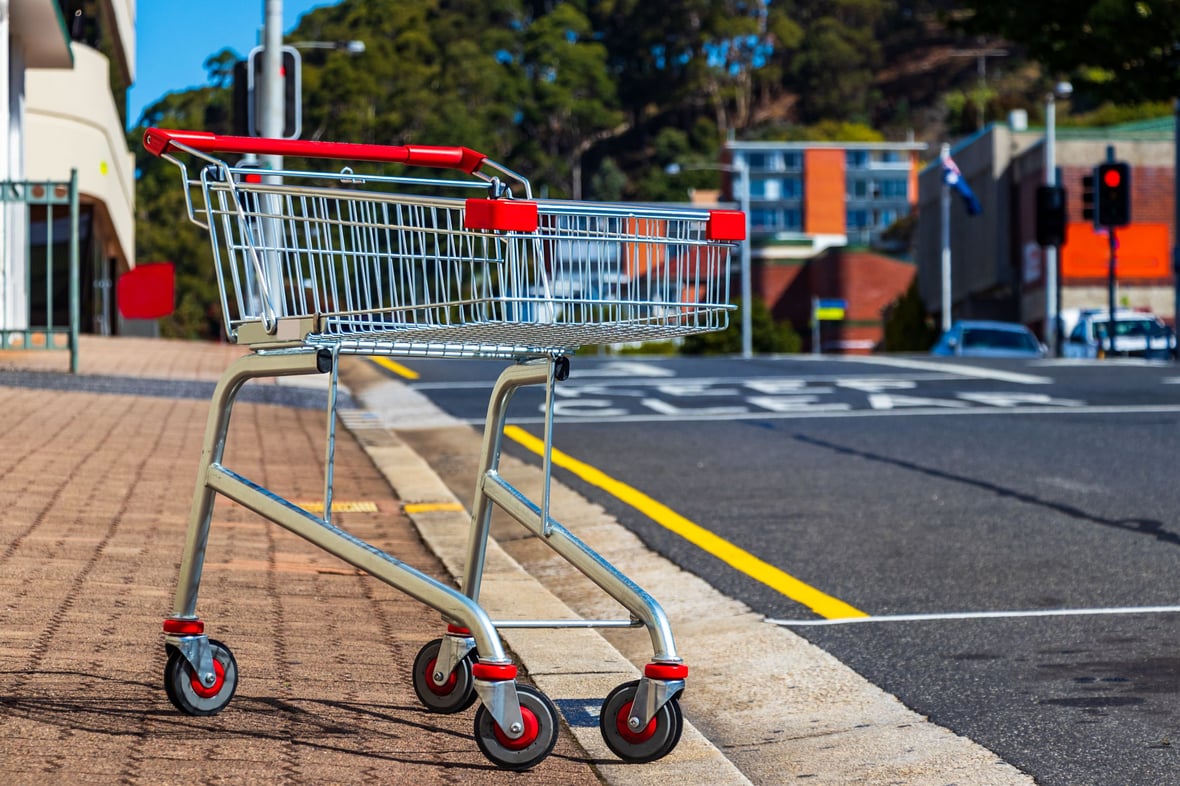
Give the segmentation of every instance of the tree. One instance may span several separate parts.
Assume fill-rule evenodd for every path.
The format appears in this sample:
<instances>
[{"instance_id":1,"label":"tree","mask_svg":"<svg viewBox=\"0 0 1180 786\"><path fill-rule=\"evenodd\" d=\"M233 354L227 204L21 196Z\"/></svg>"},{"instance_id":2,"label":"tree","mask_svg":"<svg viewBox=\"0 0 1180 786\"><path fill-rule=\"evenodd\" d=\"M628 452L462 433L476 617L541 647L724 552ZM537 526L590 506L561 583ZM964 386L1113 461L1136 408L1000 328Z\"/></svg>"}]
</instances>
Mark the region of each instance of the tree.
<instances>
[{"instance_id":1,"label":"tree","mask_svg":"<svg viewBox=\"0 0 1180 786\"><path fill-rule=\"evenodd\" d=\"M789 73L799 93L799 116L804 123L812 123L826 119L864 122L870 119L877 96L874 91L874 74L881 64L881 46L878 39L879 26L885 21L890 4L885 0L822 0L815 2L796 1L788 4L802 24L803 34L797 50L792 54Z\"/></svg>"},{"instance_id":2,"label":"tree","mask_svg":"<svg viewBox=\"0 0 1180 786\"><path fill-rule=\"evenodd\" d=\"M997 35L1026 47L1030 56L1041 63L1048 75L1068 75L1076 87L1120 104L1164 100L1180 95L1180 4L1166 0L1006 0L962 0L970 15L962 24L967 31Z\"/></svg>"}]
</instances>

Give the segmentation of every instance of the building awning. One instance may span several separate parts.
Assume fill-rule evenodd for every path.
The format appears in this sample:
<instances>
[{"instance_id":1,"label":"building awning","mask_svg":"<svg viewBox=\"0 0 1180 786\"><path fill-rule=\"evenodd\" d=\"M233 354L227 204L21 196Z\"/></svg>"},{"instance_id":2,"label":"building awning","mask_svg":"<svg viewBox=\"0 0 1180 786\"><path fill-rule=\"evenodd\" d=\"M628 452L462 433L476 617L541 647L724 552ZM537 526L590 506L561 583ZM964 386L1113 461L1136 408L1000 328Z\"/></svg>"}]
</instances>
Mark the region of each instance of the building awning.
<instances>
[{"instance_id":1,"label":"building awning","mask_svg":"<svg viewBox=\"0 0 1180 786\"><path fill-rule=\"evenodd\" d=\"M25 65L30 68L72 68L74 60L70 45L70 38L67 24L57 0L10 0L11 29L13 37L20 40L25 56Z\"/></svg>"}]
</instances>

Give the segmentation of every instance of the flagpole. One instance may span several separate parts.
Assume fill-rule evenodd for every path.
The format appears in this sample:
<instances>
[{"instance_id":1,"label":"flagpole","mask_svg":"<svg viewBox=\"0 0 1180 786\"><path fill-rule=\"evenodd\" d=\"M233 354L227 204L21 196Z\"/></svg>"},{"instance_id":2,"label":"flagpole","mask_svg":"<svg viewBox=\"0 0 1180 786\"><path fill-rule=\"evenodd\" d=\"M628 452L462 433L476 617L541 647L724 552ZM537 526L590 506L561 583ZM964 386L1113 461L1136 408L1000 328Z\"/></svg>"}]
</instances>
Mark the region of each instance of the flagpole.
<instances>
[{"instance_id":1,"label":"flagpole","mask_svg":"<svg viewBox=\"0 0 1180 786\"><path fill-rule=\"evenodd\" d=\"M951 281L950 217L950 198L949 187L946 177L942 177L941 196L941 285L942 331L950 330L951 324L951 300L952 296ZM945 161L949 158L950 152L949 144L944 143L941 148L940 161Z\"/></svg>"}]
</instances>

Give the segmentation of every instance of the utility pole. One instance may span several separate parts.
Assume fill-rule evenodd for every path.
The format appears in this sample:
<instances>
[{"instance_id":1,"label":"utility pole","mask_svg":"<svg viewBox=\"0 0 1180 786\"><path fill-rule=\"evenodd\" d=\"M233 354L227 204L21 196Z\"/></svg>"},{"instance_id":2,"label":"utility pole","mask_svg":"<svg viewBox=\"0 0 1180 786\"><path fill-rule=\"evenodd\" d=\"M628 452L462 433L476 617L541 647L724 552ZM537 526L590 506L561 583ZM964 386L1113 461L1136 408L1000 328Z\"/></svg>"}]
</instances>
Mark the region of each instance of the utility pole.
<instances>
[{"instance_id":1,"label":"utility pole","mask_svg":"<svg viewBox=\"0 0 1180 786\"><path fill-rule=\"evenodd\" d=\"M261 120L259 127L262 136L268 138L279 138L283 136L284 114L285 110L282 71L282 0L265 0L264 11L261 98ZM270 169L277 170L282 168L282 156L266 156L265 161Z\"/></svg>"},{"instance_id":2,"label":"utility pole","mask_svg":"<svg viewBox=\"0 0 1180 786\"><path fill-rule=\"evenodd\" d=\"M941 256L941 327L943 332L949 330L952 324L952 306L953 294L951 276L952 275L950 233L950 196L949 189L944 172L941 176L940 212ZM940 154L940 161L945 161L950 155L950 144L943 143Z\"/></svg>"},{"instance_id":3,"label":"utility pole","mask_svg":"<svg viewBox=\"0 0 1180 786\"><path fill-rule=\"evenodd\" d=\"M261 115L259 129L263 138L282 138L285 112L282 67L282 33L283 19L282 0L265 0L264 13L261 94ZM282 271L282 262L278 251L282 229L276 220L265 220L262 227L265 245L270 250L265 253L265 275L269 300L276 316L282 316L284 307ZM263 167L273 173L281 170L283 166L282 155L263 155L262 160ZM268 202L266 211L274 215L279 211L276 197L270 195L263 197ZM266 174L263 179L266 184L279 184L282 178L275 174Z\"/></svg>"}]
</instances>

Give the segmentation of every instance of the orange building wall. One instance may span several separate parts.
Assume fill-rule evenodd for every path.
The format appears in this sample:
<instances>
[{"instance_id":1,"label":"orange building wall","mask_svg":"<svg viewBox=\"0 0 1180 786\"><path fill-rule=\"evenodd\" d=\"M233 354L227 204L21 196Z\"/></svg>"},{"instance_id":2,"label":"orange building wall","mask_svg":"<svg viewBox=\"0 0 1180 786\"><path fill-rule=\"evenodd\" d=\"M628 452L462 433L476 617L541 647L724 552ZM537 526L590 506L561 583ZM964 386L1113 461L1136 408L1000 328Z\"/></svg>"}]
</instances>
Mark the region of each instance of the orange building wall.
<instances>
[{"instance_id":1,"label":"orange building wall","mask_svg":"<svg viewBox=\"0 0 1180 786\"><path fill-rule=\"evenodd\" d=\"M1169 243L1169 225L1161 223L1135 223L1128 226L1116 229L1116 270L1119 278L1168 280L1171 275ZM1062 248L1061 268L1063 279L1094 278L1106 278L1109 267L1109 240L1106 234L1097 233L1089 222L1070 222L1067 233L1067 242Z\"/></svg>"},{"instance_id":2,"label":"orange building wall","mask_svg":"<svg viewBox=\"0 0 1180 786\"><path fill-rule=\"evenodd\" d=\"M811 234L844 234L846 230L846 180L845 173L846 155L844 149L822 149L812 148L804 151L804 232Z\"/></svg>"}]
</instances>

